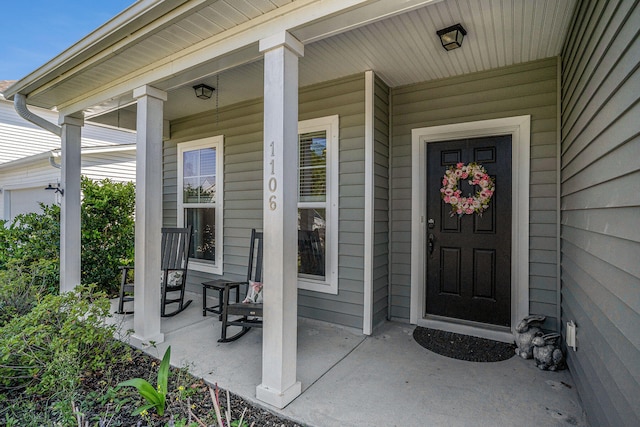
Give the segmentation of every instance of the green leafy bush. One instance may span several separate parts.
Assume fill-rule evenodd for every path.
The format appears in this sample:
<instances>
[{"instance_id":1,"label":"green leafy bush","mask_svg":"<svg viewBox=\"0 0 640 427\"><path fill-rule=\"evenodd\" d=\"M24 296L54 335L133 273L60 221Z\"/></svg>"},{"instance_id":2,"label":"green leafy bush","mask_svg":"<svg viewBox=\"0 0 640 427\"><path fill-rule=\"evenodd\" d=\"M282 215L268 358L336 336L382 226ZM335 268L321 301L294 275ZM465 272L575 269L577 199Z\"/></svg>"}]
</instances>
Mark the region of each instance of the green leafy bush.
<instances>
[{"instance_id":1,"label":"green leafy bush","mask_svg":"<svg viewBox=\"0 0 640 427\"><path fill-rule=\"evenodd\" d=\"M81 216L82 226L82 283L96 283L100 289L110 294L114 294L118 291L119 281L119 265L130 264L134 255L134 231L135 187L133 183L116 183L107 179L97 182L83 177L81 184L83 195Z\"/></svg>"},{"instance_id":2,"label":"green leafy bush","mask_svg":"<svg viewBox=\"0 0 640 427\"><path fill-rule=\"evenodd\" d=\"M25 315L15 317L0 328L0 393L8 390L24 389L28 395L44 397L58 396L64 398L71 395L77 388L84 373L104 369L106 365L112 362L111 355L119 353L113 350L123 344L113 339L116 326L106 326L104 320L109 314L110 302L104 293L94 293L93 287L78 287L76 291L57 295L47 295Z\"/></svg>"},{"instance_id":3,"label":"green leafy bush","mask_svg":"<svg viewBox=\"0 0 640 427\"><path fill-rule=\"evenodd\" d=\"M42 259L53 260L59 260L60 207L56 205L46 205L39 203L43 212L22 214L18 215L8 227L0 226L0 269L7 269L11 262L28 266Z\"/></svg>"},{"instance_id":4,"label":"green leafy bush","mask_svg":"<svg viewBox=\"0 0 640 427\"><path fill-rule=\"evenodd\" d=\"M49 293L57 293L59 286L58 275L59 265L57 260L40 260L27 266L18 264L14 261L10 262L8 270L0 270L0 327L16 316L23 316L30 312L43 295Z\"/></svg>"},{"instance_id":5,"label":"green leafy bush","mask_svg":"<svg viewBox=\"0 0 640 427\"><path fill-rule=\"evenodd\" d=\"M133 183L116 183L107 179L96 182L83 176L81 183L83 195L81 210L81 222L82 232L81 241L82 283L86 284L95 283L99 289L111 295L117 293L119 282L119 266L133 262L135 233L134 226L135 188ZM40 204L41 212L18 215L7 228L4 220L0 225L0 272L13 269L17 266L27 269L30 273L46 283L47 288L53 291L59 287L59 262L60 206ZM47 262L46 269L40 260Z\"/></svg>"}]
</instances>

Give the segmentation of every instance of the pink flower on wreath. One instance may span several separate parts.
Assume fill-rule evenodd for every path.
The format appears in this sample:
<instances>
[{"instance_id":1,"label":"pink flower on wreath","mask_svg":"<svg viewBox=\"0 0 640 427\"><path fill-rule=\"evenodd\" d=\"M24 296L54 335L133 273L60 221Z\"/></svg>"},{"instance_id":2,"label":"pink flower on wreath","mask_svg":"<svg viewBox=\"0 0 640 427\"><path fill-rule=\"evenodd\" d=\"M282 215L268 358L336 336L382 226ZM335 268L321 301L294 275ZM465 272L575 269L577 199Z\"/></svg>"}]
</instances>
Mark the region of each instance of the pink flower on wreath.
<instances>
[{"instance_id":1,"label":"pink flower on wreath","mask_svg":"<svg viewBox=\"0 0 640 427\"><path fill-rule=\"evenodd\" d=\"M447 169L442 179L443 186L440 190L441 196L444 202L451 205L452 209L452 215L472 214L476 212L480 215L488 206L490 200L495 190L493 181L482 166L474 162L470 163L466 165L462 162L458 162L455 167L452 166ZM462 191L456 187L460 179L468 180L469 185L476 185L481 188L474 195L470 194L466 197L462 195Z\"/></svg>"}]
</instances>

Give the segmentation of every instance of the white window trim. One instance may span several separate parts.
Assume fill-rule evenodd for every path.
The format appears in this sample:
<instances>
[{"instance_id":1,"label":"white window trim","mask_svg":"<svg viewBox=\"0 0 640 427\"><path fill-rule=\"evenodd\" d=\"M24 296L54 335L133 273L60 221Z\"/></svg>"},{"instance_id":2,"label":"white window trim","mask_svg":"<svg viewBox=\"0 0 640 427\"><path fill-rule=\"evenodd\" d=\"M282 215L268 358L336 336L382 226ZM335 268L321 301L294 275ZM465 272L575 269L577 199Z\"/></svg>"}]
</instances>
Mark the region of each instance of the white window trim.
<instances>
[{"instance_id":1,"label":"white window trim","mask_svg":"<svg viewBox=\"0 0 640 427\"><path fill-rule=\"evenodd\" d=\"M327 175L326 224L327 230L325 246L325 280L320 280L298 277L298 288L313 291L331 294L338 294L338 218L339 212L338 208L339 196L339 115L334 115L315 119L300 121L298 125L298 134L307 133L316 131L325 130L327 137ZM311 207L317 205L315 202L297 203L298 208Z\"/></svg>"},{"instance_id":2,"label":"white window trim","mask_svg":"<svg viewBox=\"0 0 640 427\"><path fill-rule=\"evenodd\" d=\"M223 144L224 138L220 135L177 144L177 151L177 222L179 226L184 226L183 185L183 152L206 148L216 148L216 195L215 206L216 210L215 217L216 252L214 264L203 262L193 258L189 260L189 269L192 270L221 275L223 271L223 213L224 209L223 202L224 198L223 179L223 171L224 161ZM208 204L189 204L189 207L208 207Z\"/></svg>"}]
</instances>

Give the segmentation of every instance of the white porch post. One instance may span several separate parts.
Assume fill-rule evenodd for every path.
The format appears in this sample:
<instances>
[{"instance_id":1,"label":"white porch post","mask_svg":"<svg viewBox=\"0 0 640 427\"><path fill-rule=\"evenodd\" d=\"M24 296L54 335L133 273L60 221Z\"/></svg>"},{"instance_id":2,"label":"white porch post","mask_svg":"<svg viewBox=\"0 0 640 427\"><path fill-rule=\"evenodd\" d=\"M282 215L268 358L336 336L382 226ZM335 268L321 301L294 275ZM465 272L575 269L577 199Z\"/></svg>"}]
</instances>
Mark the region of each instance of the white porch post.
<instances>
[{"instance_id":1,"label":"white porch post","mask_svg":"<svg viewBox=\"0 0 640 427\"><path fill-rule=\"evenodd\" d=\"M59 121L61 128L61 150L62 156L61 179L61 187L64 192L61 198L60 250L60 293L71 291L80 284L81 276L81 191L80 187L81 177L81 128L84 122L82 117L60 116Z\"/></svg>"},{"instance_id":2,"label":"white porch post","mask_svg":"<svg viewBox=\"0 0 640 427\"><path fill-rule=\"evenodd\" d=\"M133 95L137 100L136 179L135 259L134 333L131 338L139 344L147 344L151 341L158 343L165 341L160 329L160 308L161 248L162 206L162 147L163 125L163 103L168 98L165 92L149 86L144 86L134 90Z\"/></svg>"},{"instance_id":3,"label":"white porch post","mask_svg":"<svg viewBox=\"0 0 640 427\"><path fill-rule=\"evenodd\" d=\"M298 151L297 145L298 107L298 57L303 55L303 45L286 31L260 41L260 51L264 53L264 223L264 291L262 381L256 391L257 398L278 408L283 408L301 393L301 383L296 380L297 352L297 177Z\"/></svg>"}]
</instances>

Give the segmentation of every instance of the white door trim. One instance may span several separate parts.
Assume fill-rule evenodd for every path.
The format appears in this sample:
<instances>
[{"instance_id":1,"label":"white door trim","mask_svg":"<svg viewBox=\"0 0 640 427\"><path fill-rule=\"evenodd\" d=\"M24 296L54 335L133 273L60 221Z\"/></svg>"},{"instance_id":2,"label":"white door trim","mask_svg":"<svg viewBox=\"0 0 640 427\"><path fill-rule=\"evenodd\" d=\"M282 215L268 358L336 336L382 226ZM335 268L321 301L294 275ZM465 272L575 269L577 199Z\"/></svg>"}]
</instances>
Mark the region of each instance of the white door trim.
<instances>
[{"instance_id":1,"label":"white door trim","mask_svg":"<svg viewBox=\"0 0 640 427\"><path fill-rule=\"evenodd\" d=\"M419 326L434 327L454 332L510 342L514 326L529 313L529 181L530 159L530 115L412 129L412 190L411 261L411 289L410 322ZM426 170L426 144L431 142L488 136L495 135L512 135L512 205L511 302L511 330L494 326L468 322L454 322L447 319L425 319L425 279L426 275L425 250L425 221L427 205L426 194L427 175Z\"/></svg>"}]
</instances>

